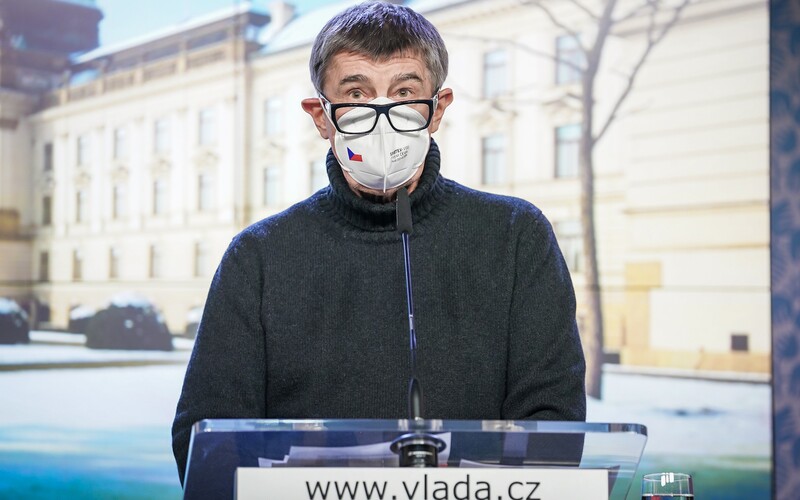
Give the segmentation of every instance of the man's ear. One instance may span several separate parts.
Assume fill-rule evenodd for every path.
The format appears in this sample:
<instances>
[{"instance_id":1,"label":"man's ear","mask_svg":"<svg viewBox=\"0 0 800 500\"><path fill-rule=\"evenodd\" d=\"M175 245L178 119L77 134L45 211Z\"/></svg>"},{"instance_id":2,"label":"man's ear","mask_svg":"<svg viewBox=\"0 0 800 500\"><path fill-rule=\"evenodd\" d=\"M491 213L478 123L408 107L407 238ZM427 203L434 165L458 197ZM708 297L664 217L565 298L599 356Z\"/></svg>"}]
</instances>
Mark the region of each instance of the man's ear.
<instances>
[{"instance_id":1,"label":"man's ear","mask_svg":"<svg viewBox=\"0 0 800 500\"><path fill-rule=\"evenodd\" d=\"M311 116L318 131L323 139L329 139L328 119L324 112L319 98L306 98L301 101L301 105L304 111Z\"/></svg>"},{"instance_id":2,"label":"man's ear","mask_svg":"<svg viewBox=\"0 0 800 500\"><path fill-rule=\"evenodd\" d=\"M452 102L454 98L452 89L446 88L439 91L438 104L435 110L428 129L431 134L437 131L445 110Z\"/></svg>"}]
</instances>

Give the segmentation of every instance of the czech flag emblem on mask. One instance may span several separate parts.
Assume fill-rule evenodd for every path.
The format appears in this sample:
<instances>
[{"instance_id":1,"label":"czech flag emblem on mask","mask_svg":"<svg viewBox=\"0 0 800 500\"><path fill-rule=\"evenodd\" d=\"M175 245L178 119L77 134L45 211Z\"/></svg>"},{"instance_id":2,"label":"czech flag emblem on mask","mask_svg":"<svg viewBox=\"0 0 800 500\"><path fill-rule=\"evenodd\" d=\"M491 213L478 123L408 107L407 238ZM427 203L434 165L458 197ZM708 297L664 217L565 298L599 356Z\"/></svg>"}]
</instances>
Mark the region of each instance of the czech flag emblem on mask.
<instances>
[{"instance_id":1,"label":"czech flag emblem on mask","mask_svg":"<svg viewBox=\"0 0 800 500\"><path fill-rule=\"evenodd\" d=\"M350 161L358 162L362 162L363 160L361 155L359 154L355 154L348 146L347 150L348 156Z\"/></svg>"}]
</instances>

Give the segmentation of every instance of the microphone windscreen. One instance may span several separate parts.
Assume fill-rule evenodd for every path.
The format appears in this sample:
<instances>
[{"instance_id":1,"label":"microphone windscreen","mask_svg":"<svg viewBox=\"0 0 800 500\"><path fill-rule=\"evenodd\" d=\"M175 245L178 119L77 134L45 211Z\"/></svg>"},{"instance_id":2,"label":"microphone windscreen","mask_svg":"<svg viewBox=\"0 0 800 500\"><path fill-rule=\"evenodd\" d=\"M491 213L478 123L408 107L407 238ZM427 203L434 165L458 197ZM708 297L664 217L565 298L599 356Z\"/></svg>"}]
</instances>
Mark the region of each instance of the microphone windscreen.
<instances>
[{"instance_id":1,"label":"microphone windscreen","mask_svg":"<svg viewBox=\"0 0 800 500\"><path fill-rule=\"evenodd\" d=\"M413 374L409 382L409 398L408 402L409 408L409 418L413 420L417 420L422 418L423 409L422 408L422 403L423 399L421 383Z\"/></svg>"},{"instance_id":2,"label":"microphone windscreen","mask_svg":"<svg viewBox=\"0 0 800 500\"><path fill-rule=\"evenodd\" d=\"M407 189L404 187L397 191L396 210L397 232L401 233L412 234L412 219L409 195Z\"/></svg>"}]
</instances>

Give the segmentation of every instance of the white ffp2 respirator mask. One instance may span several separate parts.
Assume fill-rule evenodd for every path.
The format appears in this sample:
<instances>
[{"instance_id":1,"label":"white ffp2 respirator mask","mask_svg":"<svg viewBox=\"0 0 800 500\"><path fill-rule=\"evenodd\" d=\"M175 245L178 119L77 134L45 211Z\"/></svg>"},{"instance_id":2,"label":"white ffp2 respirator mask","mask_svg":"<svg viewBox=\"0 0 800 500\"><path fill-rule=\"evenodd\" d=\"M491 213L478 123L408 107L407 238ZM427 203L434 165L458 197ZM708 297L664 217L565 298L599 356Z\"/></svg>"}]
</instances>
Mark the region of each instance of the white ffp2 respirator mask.
<instances>
[{"instance_id":1,"label":"white ffp2 respirator mask","mask_svg":"<svg viewBox=\"0 0 800 500\"><path fill-rule=\"evenodd\" d=\"M372 132L361 134L345 134L336 129L334 140L335 153L341 166L360 184L368 188L385 192L400 186L412 178L424 161L430 146L430 137L427 129L411 132L399 132L394 129L385 115L380 115ZM399 106L391 109L393 124L399 128L415 128L426 122L426 118L410 106ZM358 121L367 121L371 124L374 119L374 109L355 107L337 119L340 127L358 129ZM379 97L369 102L378 105L395 103L386 97Z\"/></svg>"}]
</instances>

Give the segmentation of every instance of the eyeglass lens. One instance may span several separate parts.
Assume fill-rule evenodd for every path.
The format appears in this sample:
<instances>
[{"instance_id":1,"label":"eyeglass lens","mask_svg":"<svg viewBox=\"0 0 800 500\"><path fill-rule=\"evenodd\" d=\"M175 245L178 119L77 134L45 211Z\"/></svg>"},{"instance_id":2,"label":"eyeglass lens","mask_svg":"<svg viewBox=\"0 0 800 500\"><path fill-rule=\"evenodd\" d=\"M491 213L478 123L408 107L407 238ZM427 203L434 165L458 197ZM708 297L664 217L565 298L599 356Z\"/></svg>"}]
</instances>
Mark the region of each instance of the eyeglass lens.
<instances>
[{"instance_id":1,"label":"eyeglass lens","mask_svg":"<svg viewBox=\"0 0 800 500\"><path fill-rule=\"evenodd\" d=\"M409 132L422 129L427 125L430 113L430 107L424 103L414 103L412 104L395 106L389 109L387 114L389 118L390 125L398 132ZM342 132L355 134L370 132L374 127L378 118L378 112L374 109L366 107L351 107L345 106L335 110L335 119Z\"/></svg>"}]
</instances>

